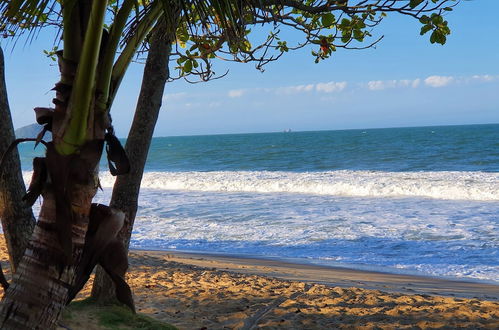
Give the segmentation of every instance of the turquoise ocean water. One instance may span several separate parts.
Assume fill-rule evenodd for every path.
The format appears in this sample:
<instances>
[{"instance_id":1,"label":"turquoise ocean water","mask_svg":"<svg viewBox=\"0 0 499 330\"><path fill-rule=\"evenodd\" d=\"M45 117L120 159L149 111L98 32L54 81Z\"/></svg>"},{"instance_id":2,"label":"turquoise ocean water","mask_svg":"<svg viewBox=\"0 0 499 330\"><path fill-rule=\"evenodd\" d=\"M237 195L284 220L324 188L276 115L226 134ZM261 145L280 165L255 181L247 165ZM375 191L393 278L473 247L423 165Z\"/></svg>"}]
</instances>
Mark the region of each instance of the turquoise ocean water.
<instances>
[{"instance_id":1,"label":"turquoise ocean water","mask_svg":"<svg viewBox=\"0 0 499 330\"><path fill-rule=\"evenodd\" d=\"M327 265L499 282L499 125L482 125L250 134L154 138L142 186L139 211L131 245L137 248L222 253L285 259ZM100 175L104 191L99 193L96 199L105 203L109 200L113 179L104 169ZM26 178L29 178L31 146L22 146L21 152Z\"/></svg>"}]
</instances>

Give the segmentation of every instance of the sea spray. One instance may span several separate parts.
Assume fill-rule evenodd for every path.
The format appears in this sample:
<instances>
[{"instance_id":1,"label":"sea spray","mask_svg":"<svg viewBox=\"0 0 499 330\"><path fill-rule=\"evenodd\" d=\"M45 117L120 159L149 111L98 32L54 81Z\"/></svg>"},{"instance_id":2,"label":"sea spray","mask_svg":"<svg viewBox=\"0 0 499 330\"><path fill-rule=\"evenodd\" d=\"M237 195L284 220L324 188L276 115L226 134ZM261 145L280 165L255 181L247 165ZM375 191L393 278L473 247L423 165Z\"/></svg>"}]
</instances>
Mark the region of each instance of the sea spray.
<instances>
[{"instance_id":1,"label":"sea spray","mask_svg":"<svg viewBox=\"0 0 499 330\"><path fill-rule=\"evenodd\" d=\"M434 276L446 276L499 282L499 124L458 126L225 135L154 138L149 152L131 244L135 248L241 254L261 257L286 258L302 262L395 272L413 272ZM100 179L104 190L97 193L96 202L109 204L114 178L107 173L105 157L102 161ZM43 146L34 151L32 145L20 145L25 181L30 179L32 157L43 155Z\"/></svg>"},{"instance_id":2,"label":"sea spray","mask_svg":"<svg viewBox=\"0 0 499 330\"><path fill-rule=\"evenodd\" d=\"M487 201L499 201L499 173L472 172L394 172L339 170L341 171L313 172L247 171L184 172L146 172L142 182L142 188L165 190L205 191L218 192L284 193L293 193L319 195L362 197L422 197L438 199ZM112 187L114 180L112 176L106 173L101 173L101 183L103 187Z\"/></svg>"}]
</instances>

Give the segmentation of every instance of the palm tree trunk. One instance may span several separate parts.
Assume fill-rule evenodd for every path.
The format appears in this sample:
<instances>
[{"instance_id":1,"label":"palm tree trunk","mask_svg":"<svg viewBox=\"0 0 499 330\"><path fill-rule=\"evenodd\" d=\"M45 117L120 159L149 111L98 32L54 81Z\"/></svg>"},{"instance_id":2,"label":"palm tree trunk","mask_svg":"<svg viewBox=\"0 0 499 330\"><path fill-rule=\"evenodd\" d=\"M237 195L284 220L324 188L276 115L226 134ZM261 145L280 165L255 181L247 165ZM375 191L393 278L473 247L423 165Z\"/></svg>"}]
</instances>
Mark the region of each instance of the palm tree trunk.
<instances>
[{"instance_id":1,"label":"palm tree trunk","mask_svg":"<svg viewBox=\"0 0 499 330\"><path fill-rule=\"evenodd\" d=\"M125 223L118 237L123 241L128 250L131 234L138 206L138 197L145 164L155 125L157 121L162 102L165 84L169 76L168 64L171 51L171 37L167 36L166 25L163 21L155 27L151 40L150 47L145 66L141 89L132 125L125 146L125 150L131 161L131 170L129 174L117 177L113 190L110 206L125 212ZM113 300L115 296L113 283L109 277L102 268L98 265L92 291L92 297L101 301Z\"/></svg>"},{"instance_id":2,"label":"palm tree trunk","mask_svg":"<svg viewBox=\"0 0 499 330\"><path fill-rule=\"evenodd\" d=\"M38 221L33 236L11 284L4 297L0 312L0 329L52 329L67 301L68 291L74 284L76 275L75 270L82 253L88 222L88 217L91 202L96 190L95 184L75 186L71 198L72 209L79 211L74 215L71 233L73 246L72 263L66 264L65 256L60 246L56 228L56 201L53 189L47 187L43 194L43 202Z\"/></svg>"},{"instance_id":3,"label":"palm tree trunk","mask_svg":"<svg viewBox=\"0 0 499 330\"><path fill-rule=\"evenodd\" d=\"M7 245L12 272L14 273L23 255L32 233L35 224L35 220L31 208L22 199L26 192L21 170L19 156L17 150L13 150L7 157L4 168L0 174L0 218L2 222L2 226ZM10 144L15 138L13 125L8 102L5 78L5 70L3 52L0 47L0 154L0 158L4 153Z\"/></svg>"},{"instance_id":4,"label":"palm tree trunk","mask_svg":"<svg viewBox=\"0 0 499 330\"><path fill-rule=\"evenodd\" d=\"M52 142L48 144L45 160L48 171L48 180L43 184L42 194L43 200L37 224L27 248L10 285L3 298L0 308L0 329L51 329L55 327L77 278L77 268L82 256L89 219L91 203L98 187L98 163L102 153L103 140L94 138L80 147L78 153L66 156L60 154L56 149L56 145ZM56 127L63 121L72 88L62 87L65 82L59 82L56 86L56 106L51 128L57 133ZM74 70L75 64L60 59L60 69L62 79ZM95 135L104 137L104 132L95 130ZM101 123L95 123L95 127L107 127Z\"/></svg>"}]
</instances>

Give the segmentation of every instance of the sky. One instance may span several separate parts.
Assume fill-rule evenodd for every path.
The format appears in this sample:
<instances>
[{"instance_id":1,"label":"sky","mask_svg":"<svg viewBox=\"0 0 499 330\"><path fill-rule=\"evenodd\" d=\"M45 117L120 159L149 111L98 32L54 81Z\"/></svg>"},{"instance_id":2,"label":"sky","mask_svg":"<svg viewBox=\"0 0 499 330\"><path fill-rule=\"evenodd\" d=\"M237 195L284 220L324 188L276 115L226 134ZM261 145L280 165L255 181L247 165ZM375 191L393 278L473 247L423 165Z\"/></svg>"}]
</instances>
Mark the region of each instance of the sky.
<instances>
[{"instance_id":1,"label":"sky","mask_svg":"<svg viewBox=\"0 0 499 330\"><path fill-rule=\"evenodd\" d=\"M154 136L270 132L289 130L297 131L468 124L499 123L499 22L495 14L499 11L499 0L472 0L462 2L446 17L453 32L444 46L430 44L429 35L419 36L421 24L410 18L391 14L373 32L374 36L385 36L375 48L364 50L339 50L330 58L315 65L310 48L285 54L280 60L269 64L263 73L255 69L255 65L215 61L215 71L221 73L230 70L225 78L192 85L180 80L166 84L161 112ZM50 90L58 79L57 65L43 54L43 50L52 48L53 35L47 32L31 43L19 42L14 48L3 41L6 65L6 77L10 104L15 128L34 123L33 107L50 105L54 94ZM143 64L132 63L112 108L113 123L118 136L125 137L131 124L142 78ZM296 38L294 34L284 34L291 39Z\"/></svg>"}]
</instances>

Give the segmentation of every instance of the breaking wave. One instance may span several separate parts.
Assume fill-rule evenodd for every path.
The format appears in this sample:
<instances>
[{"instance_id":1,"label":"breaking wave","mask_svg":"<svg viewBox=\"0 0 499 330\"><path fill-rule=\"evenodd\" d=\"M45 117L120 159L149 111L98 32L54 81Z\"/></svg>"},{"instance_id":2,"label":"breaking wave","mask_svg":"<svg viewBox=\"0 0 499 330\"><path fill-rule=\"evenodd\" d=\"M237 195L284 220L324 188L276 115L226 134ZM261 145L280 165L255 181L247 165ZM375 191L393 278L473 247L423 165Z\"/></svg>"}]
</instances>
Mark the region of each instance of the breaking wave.
<instances>
[{"instance_id":1,"label":"breaking wave","mask_svg":"<svg viewBox=\"0 0 499 330\"><path fill-rule=\"evenodd\" d=\"M494 201L499 200L499 173L481 172L394 172L342 170L338 171L314 172L297 173L293 172L257 171L223 171L201 172L145 172L141 187L152 189L168 190L238 192L271 193L293 193L321 195L364 197L422 197L438 199ZM107 173L101 173L101 183L103 187L111 187L115 179Z\"/></svg>"}]
</instances>

